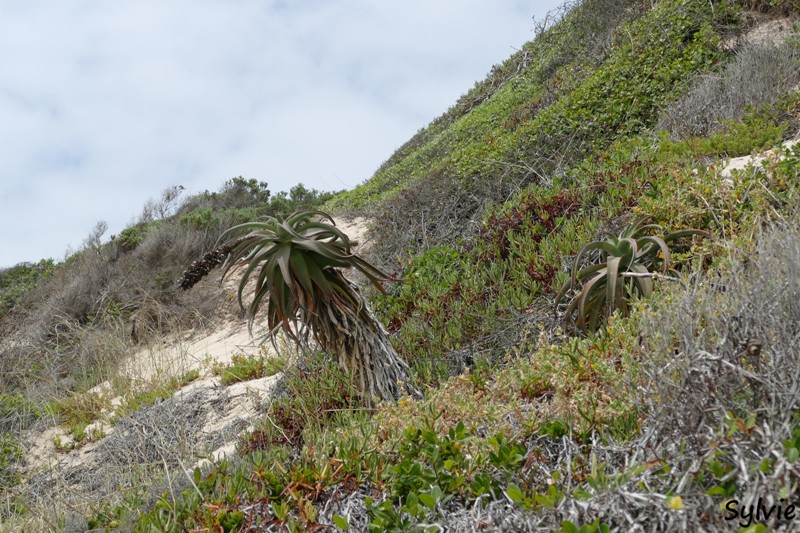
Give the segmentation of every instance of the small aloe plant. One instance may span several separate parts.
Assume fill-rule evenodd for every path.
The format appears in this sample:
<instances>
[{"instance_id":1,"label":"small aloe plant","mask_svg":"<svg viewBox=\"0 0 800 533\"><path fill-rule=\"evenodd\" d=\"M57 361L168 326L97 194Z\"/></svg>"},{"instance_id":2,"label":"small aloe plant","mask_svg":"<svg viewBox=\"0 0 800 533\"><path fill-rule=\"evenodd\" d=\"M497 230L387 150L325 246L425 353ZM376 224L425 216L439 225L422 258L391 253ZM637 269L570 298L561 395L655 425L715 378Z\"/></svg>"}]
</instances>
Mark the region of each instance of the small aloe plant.
<instances>
[{"instance_id":1,"label":"small aloe plant","mask_svg":"<svg viewBox=\"0 0 800 533\"><path fill-rule=\"evenodd\" d=\"M647 218L639 217L618 234L607 233L607 239L589 243L579 251L573 263L571 278L564 285L556 296L557 307L568 294L575 289L576 282L581 282L581 290L573 295L566 312L567 319L573 321L578 328L585 333L596 331L600 325L618 309L626 316L628 310L628 303L634 297L649 297L653 292L653 278L659 275L655 270L660 264L662 276L668 274L671 268L670 244L680 238L693 235L710 236L706 231L694 229L685 229L673 232L660 237L651 233L664 231L658 224L646 224ZM602 254L599 262L580 268L581 261L586 255L598 249Z\"/></svg>"}]
</instances>

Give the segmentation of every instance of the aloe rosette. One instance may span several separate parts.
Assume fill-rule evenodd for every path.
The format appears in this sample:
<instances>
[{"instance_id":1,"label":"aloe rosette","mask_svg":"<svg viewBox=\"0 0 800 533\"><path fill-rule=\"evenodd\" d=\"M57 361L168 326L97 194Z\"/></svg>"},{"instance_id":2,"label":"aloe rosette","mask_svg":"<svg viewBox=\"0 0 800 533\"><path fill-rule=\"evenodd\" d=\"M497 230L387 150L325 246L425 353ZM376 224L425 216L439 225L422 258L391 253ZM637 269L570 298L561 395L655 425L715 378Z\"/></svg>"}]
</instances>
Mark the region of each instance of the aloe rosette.
<instances>
[{"instance_id":1,"label":"aloe rosette","mask_svg":"<svg viewBox=\"0 0 800 533\"><path fill-rule=\"evenodd\" d=\"M574 295L565 314L583 332L596 331L602 322L618 309L625 315L628 311L628 303L634 297L650 297L654 291L653 278L658 276L655 270L660 262L661 275L666 276L671 270L670 244L681 238L694 235L709 236L706 231L695 229L684 229L669 233L661 237L650 233L663 231L662 225L645 223L646 218L640 217L618 234L607 233L607 239L589 243L582 247L573 262L570 280L563 285L556 298L557 306L577 284L581 282L581 290ZM595 251L600 251L600 261L580 269L581 262L586 256Z\"/></svg>"}]
</instances>

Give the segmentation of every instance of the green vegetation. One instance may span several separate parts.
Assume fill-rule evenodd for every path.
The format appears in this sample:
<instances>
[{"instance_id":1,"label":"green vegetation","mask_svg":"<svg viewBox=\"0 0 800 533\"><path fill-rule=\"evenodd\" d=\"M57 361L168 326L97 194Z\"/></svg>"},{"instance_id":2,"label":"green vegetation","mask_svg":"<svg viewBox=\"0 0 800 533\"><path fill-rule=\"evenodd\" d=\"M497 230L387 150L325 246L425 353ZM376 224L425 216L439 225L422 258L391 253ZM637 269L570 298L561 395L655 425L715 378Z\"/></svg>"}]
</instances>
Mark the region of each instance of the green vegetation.
<instances>
[{"instance_id":1,"label":"green vegetation","mask_svg":"<svg viewBox=\"0 0 800 533\"><path fill-rule=\"evenodd\" d=\"M95 393L82 393L55 400L48 405L48 414L56 416L61 426L65 428L76 446L91 440L96 440L100 435L87 433L87 429L90 425L99 420L103 411L108 405L108 401L103 395ZM59 440L56 444L57 448L64 449Z\"/></svg>"},{"instance_id":2,"label":"green vegetation","mask_svg":"<svg viewBox=\"0 0 800 533\"><path fill-rule=\"evenodd\" d=\"M644 215L670 232L687 227L701 229L722 240L753 233L776 208L787 214L798 192L791 167L796 160L794 154L781 161L767 161L764 170L741 174L727 187L716 166L706 166L708 152L694 153L695 138L679 142L644 136L619 142L581 163L552 187L531 184L504 205L490 210L472 246L439 245L407 261L401 280L376 299L376 311L392 332L397 331L396 347L412 366L434 381L446 375L447 365L441 363L440 354L462 348L501 329L520 312L543 312L538 299L550 295L570 281L569 270L579 249L605 230L623 226L631 219ZM719 134L720 143L750 143L751 150L759 149L760 138L739 125ZM712 258L725 248L721 241L699 243L695 254ZM671 257L678 272L691 264L689 249L678 247ZM767 119L748 120L760 130Z\"/></svg>"},{"instance_id":3,"label":"green vegetation","mask_svg":"<svg viewBox=\"0 0 800 533\"><path fill-rule=\"evenodd\" d=\"M35 263L25 263L9 268L0 270L0 317L10 311L23 297L27 293L52 276L55 265L52 259L45 259Z\"/></svg>"},{"instance_id":4,"label":"green vegetation","mask_svg":"<svg viewBox=\"0 0 800 533\"><path fill-rule=\"evenodd\" d=\"M237 178L172 210L168 201L140 221L138 244L116 258L152 258L151 278L178 270L163 257L178 249L181 235L217 234L240 221L251 232L231 257L250 260L241 282L257 281L250 319L264 302L269 329L309 326L320 347L291 365L244 353L214 370L226 384L284 371L279 386L251 430L239 436L237 457L202 468L163 468L162 477L128 485L85 512L90 527L141 531L335 528L354 531L463 530L471 529L600 532L640 528L658 530L731 530L725 505L761 497L797 499L800 423L797 387L800 274L800 147L774 150L757 165L723 175L724 159L770 149L796 133L800 99L796 93L797 34L776 47L751 43L731 48L753 17L747 8L777 14L797 11L796 2L737 2L585 0L566 7L560 21L540 27L536 37L401 148L362 186L334 197L301 188L274 197L265 183ZM352 332L355 317L386 325L403 374L423 388L424 398L398 394L402 385L378 402L367 402L357 365L342 362L341 347L321 315ZM128 326L135 316L156 331L168 322L156 307L115 294L101 301L76 294L68 307L89 328ZM373 216L375 239L369 263L353 258L347 237L309 212L289 217L290 211L316 208L304 202ZM55 413L74 432L98 417L92 399L83 395L56 402ZM383 271L396 271L383 291L356 292L337 270L354 262L375 284ZM61 327L53 350L59 363L85 345L85 329ZM3 446L1 476L20 476L17 440ZM185 379L128 401L131 412L174 391ZM72 263L90 274L136 273L131 264L106 272L80 255ZM0 396L14 421L24 420L23 396ZM47 360L37 371L54 375L65 368ZM97 335L91 340L107 354L116 345ZM156 286L163 303L175 296L163 285ZM566 317L590 334L562 328ZM753 63L765 63L756 76L743 75ZM198 258L197 247L171 256ZM760 79L775 89L760 98ZM762 522L737 525L761 531Z\"/></svg>"},{"instance_id":5,"label":"green vegetation","mask_svg":"<svg viewBox=\"0 0 800 533\"><path fill-rule=\"evenodd\" d=\"M33 422L41 417L42 412L38 405L19 393L5 394L0 393L0 430L3 431L28 427Z\"/></svg>"},{"instance_id":6,"label":"green vegetation","mask_svg":"<svg viewBox=\"0 0 800 533\"><path fill-rule=\"evenodd\" d=\"M272 356L263 353L259 354L233 354L230 364L215 364L212 368L214 375L220 376L220 381L222 385L228 385L274 375L284 370L287 364L286 360L280 356Z\"/></svg>"},{"instance_id":7,"label":"green vegetation","mask_svg":"<svg viewBox=\"0 0 800 533\"><path fill-rule=\"evenodd\" d=\"M60 425L66 432L70 439L66 442L59 436L54 437L54 446L60 451L65 452L87 443L97 441L105 436L104 425L113 425L126 416L130 415L169 397L184 386L199 378L200 374L198 370L192 370L181 376L172 378L163 383L155 385L146 384L131 390L129 379L117 378L112 386L112 390L116 389L124 398L123 402L112 411L111 398L113 394L109 391L102 394L93 392L78 393L49 402L46 407L47 413L55 417Z\"/></svg>"},{"instance_id":8,"label":"green vegetation","mask_svg":"<svg viewBox=\"0 0 800 533\"><path fill-rule=\"evenodd\" d=\"M266 182L238 177L227 181L218 193L204 192L189 199L179 210L178 219L179 223L198 229L224 229L231 226L246 223L264 216L287 216L295 211L311 209L331 199L337 193L331 192L322 192L315 189L308 189L301 184L292 187L289 192L282 192L272 195Z\"/></svg>"},{"instance_id":9,"label":"green vegetation","mask_svg":"<svg viewBox=\"0 0 800 533\"><path fill-rule=\"evenodd\" d=\"M189 295L178 299L174 293L177 280L190 262L211 249L222 232L238 222L250 221L255 217L290 212L298 208L313 208L333 195L296 184L288 193L271 193L264 182L238 177L225 182L218 193L205 192L184 198L182 188L170 187L156 200L148 201L134 224L104 241L105 223L99 223L86 239L82 248L57 266L51 259L0 270L0 331L9 339L19 336L28 340L0 345L0 391L25 391L36 388L38 404L53 398L66 400L99 384L131 351L131 346L161 338L168 333L209 323L215 318L218 308L215 299Z\"/></svg>"},{"instance_id":10,"label":"green vegetation","mask_svg":"<svg viewBox=\"0 0 800 533\"><path fill-rule=\"evenodd\" d=\"M23 461L24 454L16 436L9 433L2 433L0 436L0 487L9 487L19 482L21 476L17 468Z\"/></svg>"},{"instance_id":11,"label":"green vegetation","mask_svg":"<svg viewBox=\"0 0 800 533\"><path fill-rule=\"evenodd\" d=\"M503 67L518 72L466 113L445 123L435 122L430 127L435 131L417 134L427 140L402 149L402 157L391 159L366 183L333 199L331 208L367 208L376 212L376 235L387 256L408 256L440 243L457 244L458 238L469 238L487 203L501 203L530 182L550 190L554 178L593 153L604 149L616 140L642 133L655 122L661 105L679 96L693 76L712 69L729 55L720 45L721 36L734 30L736 10L728 3L717 3L712 10L700 2L660 2L647 11L635 3L597 0L580 3L559 22L528 44Z\"/></svg>"}]
</instances>

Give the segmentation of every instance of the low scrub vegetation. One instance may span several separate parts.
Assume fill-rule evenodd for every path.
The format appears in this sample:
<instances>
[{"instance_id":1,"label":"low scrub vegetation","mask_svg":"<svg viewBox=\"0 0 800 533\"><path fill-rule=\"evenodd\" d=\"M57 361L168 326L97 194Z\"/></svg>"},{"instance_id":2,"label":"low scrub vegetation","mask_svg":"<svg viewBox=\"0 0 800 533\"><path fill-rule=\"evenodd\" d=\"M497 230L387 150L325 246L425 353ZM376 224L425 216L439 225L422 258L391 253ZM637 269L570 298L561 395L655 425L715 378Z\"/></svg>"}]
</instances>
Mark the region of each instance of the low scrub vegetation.
<instances>
[{"instance_id":1,"label":"low scrub vegetation","mask_svg":"<svg viewBox=\"0 0 800 533\"><path fill-rule=\"evenodd\" d=\"M698 2L660 2L644 12L636 2L582 2L570 6L562 20L547 29L523 51L531 59L520 66L518 75L464 115L447 121L446 129L434 121L435 136L382 168L365 184L336 197L329 205L335 208L363 207L376 213L376 240L384 257L405 257L439 244L452 244L475 234L487 205L501 203L531 182L550 188L554 180L587 156L619 139L644 132L656 122L660 105L681 95L692 76L709 70L730 53L721 45L723 37L736 32L737 12L730 3L717 3L713 11ZM618 16L605 15L608 8ZM598 33L585 31L595 26Z\"/></svg>"},{"instance_id":2,"label":"low scrub vegetation","mask_svg":"<svg viewBox=\"0 0 800 533\"><path fill-rule=\"evenodd\" d=\"M196 409L175 399L172 392L199 376L189 375L130 395L114 434L97 445L117 468L96 487L99 500L61 503L53 528L137 531L188 530L515 531L706 531L792 529L793 523L775 506L797 500L800 431L796 343L800 286L800 149L778 146L797 131L796 34L776 46L745 43L752 9L775 16L797 11L794 3L588 0L566 4L554 20L541 22L536 37L407 143L363 187L335 196L299 188L274 196L263 182L235 178L220 190L178 202L175 190L152 203L124 235L102 244L98 227L81 251L51 270L25 265L8 278L21 289L2 320L33 324L4 338L0 395L0 480L6 481L4 519L10 524L34 525L50 479L25 470L24 430L55 415L78 442L109 401L90 392L136 344L154 343L165 332L213 320L207 284L180 294L174 288L181 271L211 249L224 229L263 216L272 217L238 229L256 230L227 251L252 260L246 275L259 283L253 314L264 301L269 326L298 333L296 319L333 318L322 296L349 307L340 334L366 313L403 363L401 381L380 400L365 397L363 383L332 345L307 346L296 363L244 353L213 369L224 386L281 372L274 395L259 405L257 421L238 437L236 456L196 465L199 443L213 450ZM324 202L326 207L372 215L377 243L362 267L375 279L389 273L380 290L350 284L333 270L355 261L347 236L306 212ZM727 158L772 149L757 165L722 173ZM761 521L747 511L759 500L774 513ZM199 387L192 399L212 402Z\"/></svg>"},{"instance_id":3,"label":"low scrub vegetation","mask_svg":"<svg viewBox=\"0 0 800 533\"><path fill-rule=\"evenodd\" d=\"M212 299L193 293L177 293L177 279L189 263L214 247L221 232L238 222L273 213L284 213L299 207L315 206L332 195L296 185L290 192L272 195L264 182L235 178L225 183L217 194L206 192L183 199L181 188L170 188L146 205L135 223L116 236L103 242L106 226L102 221L91 231L82 248L58 264L49 259L33 264L25 264L0 272L0 326L7 342L0 345L0 391L11 389L36 389L35 395L39 401L87 390L112 374L115 367L132 350L158 340L168 333L218 320L218 304ZM195 219L198 210L213 210L213 220Z\"/></svg>"},{"instance_id":4,"label":"low scrub vegetation","mask_svg":"<svg viewBox=\"0 0 800 533\"><path fill-rule=\"evenodd\" d=\"M286 359L281 356L270 356L262 352L259 354L233 354L230 364L216 364L212 366L213 374L219 376L221 385L228 385L274 375L283 371L286 367L287 363Z\"/></svg>"},{"instance_id":5,"label":"low scrub vegetation","mask_svg":"<svg viewBox=\"0 0 800 533\"><path fill-rule=\"evenodd\" d=\"M242 462L220 464L212 473L195 472L195 481L202 497L192 488L177 503L163 500L138 522L141 530L185 523L186 527L261 527L282 524L291 529L323 524L356 530L404 530L431 523L463 529L480 522L493 529L572 531L584 527L727 530L732 521L721 507L735 500L739 506L764 493L789 499L798 480L791 466L798 450L794 375L780 370L795 363L795 351L781 341L793 339L796 277L784 277L798 262L798 228L779 224L760 233L746 263L733 251L725 268L702 275L685 287L671 285L655 306L637 305L628 319L614 316L601 333L592 338L551 345L532 338L516 347L502 368L477 370L449 380L422 401L402 401L396 406L385 406L373 415L347 407L347 377L331 366L289 373L286 396L273 402L264 426L244 439Z\"/></svg>"},{"instance_id":6,"label":"low scrub vegetation","mask_svg":"<svg viewBox=\"0 0 800 533\"><path fill-rule=\"evenodd\" d=\"M46 259L35 263L25 263L6 269L0 270L0 317L9 311L23 298L25 294L33 289L40 283L48 279L53 273L56 264L51 260Z\"/></svg>"}]
</instances>

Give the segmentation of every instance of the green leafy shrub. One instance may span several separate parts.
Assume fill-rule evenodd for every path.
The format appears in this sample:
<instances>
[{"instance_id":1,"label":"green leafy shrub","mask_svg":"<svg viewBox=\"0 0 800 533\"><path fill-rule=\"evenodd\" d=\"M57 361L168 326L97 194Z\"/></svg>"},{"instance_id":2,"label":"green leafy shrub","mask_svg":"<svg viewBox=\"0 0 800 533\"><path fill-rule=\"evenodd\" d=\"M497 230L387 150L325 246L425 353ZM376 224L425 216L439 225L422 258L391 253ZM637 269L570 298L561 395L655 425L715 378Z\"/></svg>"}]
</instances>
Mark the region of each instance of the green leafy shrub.
<instances>
[{"instance_id":1,"label":"green leafy shrub","mask_svg":"<svg viewBox=\"0 0 800 533\"><path fill-rule=\"evenodd\" d=\"M617 235L609 233L607 240L591 242L579 251L573 263L571 280L562 287L556 298L557 306L578 281L583 285L580 292L573 296L565 314L584 332L595 332L602 322L618 310L626 316L630 300L635 297L650 297L653 292L653 278L658 276L654 271L661 265L661 275L666 275L671 268L669 243L683 237L694 235L709 235L706 231L687 229L670 233L662 237L651 235L651 231L664 231L658 224L645 224L646 219L641 216ZM601 251L600 262L581 268L581 261L585 255L596 250Z\"/></svg>"},{"instance_id":2,"label":"green leafy shrub","mask_svg":"<svg viewBox=\"0 0 800 533\"><path fill-rule=\"evenodd\" d=\"M464 114L444 128L436 123L426 141L380 169L370 181L337 198L337 207L368 206L376 213L374 241L384 255L406 257L440 244L456 245L460 239L472 239L478 222L488 205L504 201L531 182L552 186L554 177L564 174L589 155L619 140L640 134L653 125L663 101L680 95L690 75L707 71L726 55L720 46L720 37L735 21L731 4L714 5L714 10L699 2L659 2L643 14L637 6L629 5L610 17L594 2L581 2L525 51L531 59L521 62L519 78L498 88L488 98L475 101ZM569 40L575 27L585 27L577 43ZM598 52L589 60L580 53L583 46ZM599 33L583 38L591 27L601 27Z\"/></svg>"},{"instance_id":3,"label":"green leafy shrub","mask_svg":"<svg viewBox=\"0 0 800 533\"><path fill-rule=\"evenodd\" d=\"M138 226L131 226L122 230L118 238L118 241L123 251L130 251L136 248L141 243L145 236L143 229Z\"/></svg>"},{"instance_id":4,"label":"green leafy shrub","mask_svg":"<svg viewBox=\"0 0 800 533\"><path fill-rule=\"evenodd\" d=\"M200 207L188 212L180 214L178 219L180 223L190 225L199 229L205 229L211 227L216 224L218 220L213 209L209 207Z\"/></svg>"},{"instance_id":5,"label":"green leafy shrub","mask_svg":"<svg viewBox=\"0 0 800 533\"><path fill-rule=\"evenodd\" d=\"M707 135L693 136L684 137L681 142L664 141L661 148L666 153L680 154L695 157L709 156L716 157L735 157L742 156L770 148L780 143L788 127L787 121L783 120L782 113L777 109L763 106L754 109L750 109L741 120L725 122L713 132Z\"/></svg>"}]
</instances>

